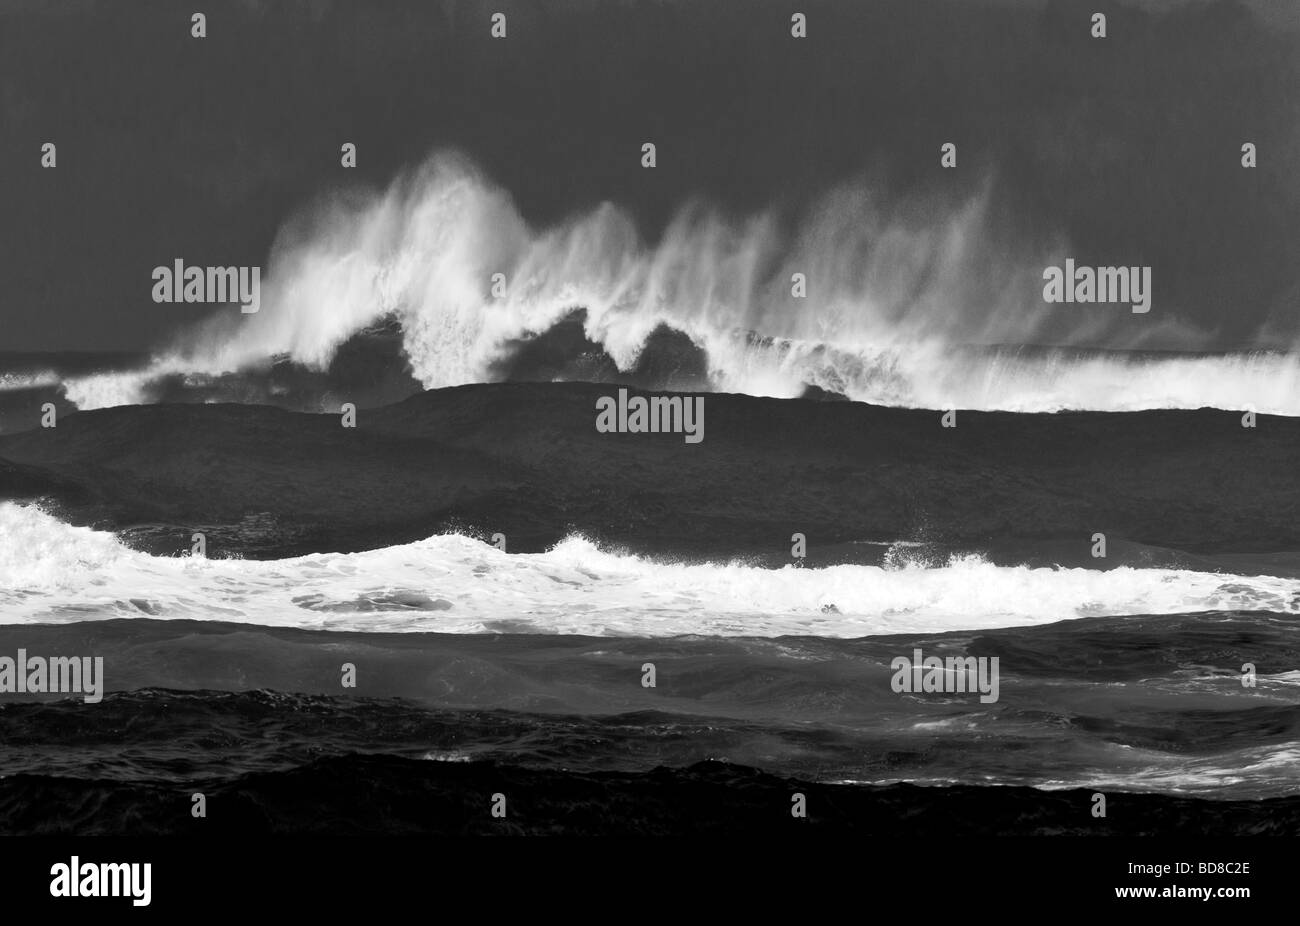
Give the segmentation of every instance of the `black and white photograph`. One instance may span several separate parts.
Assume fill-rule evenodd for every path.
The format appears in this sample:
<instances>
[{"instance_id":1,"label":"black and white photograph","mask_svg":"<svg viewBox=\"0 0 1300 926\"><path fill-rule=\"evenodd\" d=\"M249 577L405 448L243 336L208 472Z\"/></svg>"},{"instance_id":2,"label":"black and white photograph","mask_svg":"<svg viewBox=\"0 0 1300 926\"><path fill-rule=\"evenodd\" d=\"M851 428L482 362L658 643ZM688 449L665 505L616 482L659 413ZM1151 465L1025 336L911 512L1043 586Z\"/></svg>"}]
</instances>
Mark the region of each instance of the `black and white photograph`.
<instances>
[{"instance_id":1,"label":"black and white photograph","mask_svg":"<svg viewBox=\"0 0 1300 926\"><path fill-rule=\"evenodd\" d=\"M539 837L652 837L756 840L793 857L818 844L929 864L931 873L873 874L872 902L906 904L978 842L1044 873L990 889L1003 913L1029 907L1035 884L1067 908L1241 916L1282 900L1255 855L1300 834L1300 1L1283 0L0 0L0 835L32 876L10 874L4 893L71 910L202 909L176 893L190 852L221 850L227 875L343 837L367 858L456 855L455 836L474 846L537 845Z\"/></svg>"}]
</instances>

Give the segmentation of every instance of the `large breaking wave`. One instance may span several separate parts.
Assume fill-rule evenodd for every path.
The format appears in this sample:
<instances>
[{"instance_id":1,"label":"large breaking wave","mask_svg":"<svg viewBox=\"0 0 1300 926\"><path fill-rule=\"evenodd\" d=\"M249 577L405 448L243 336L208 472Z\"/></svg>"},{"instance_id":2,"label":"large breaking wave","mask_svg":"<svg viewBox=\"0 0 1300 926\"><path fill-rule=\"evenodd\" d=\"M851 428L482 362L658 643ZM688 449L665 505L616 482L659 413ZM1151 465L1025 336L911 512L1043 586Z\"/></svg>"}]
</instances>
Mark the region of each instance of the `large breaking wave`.
<instances>
[{"instance_id":1,"label":"large breaking wave","mask_svg":"<svg viewBox=\"0 0 1300 926\"><path fill-rule=\"evenodd\" d=\"M866 180L845 185L798 214L780 210L736 219L698 203L685 205L656 242L647 241L628 212L607 203L548 228L531 228L509 195L460 155L440 153L381 192L340 195L321 202L283 227L265 267L261 312L246 316L225 308L184 334L143 369L69 378L64 386L67 398L82 409L153 401L149 384L167 376L199 382L283 359L308 369L325 370L348 340L386 320L396 320L414 381L431 388L501 379L503 361L522 344L581 311L585 336L621 371L635 367L653 333L668 328L689 339L706 358L706 380L691 387L778 397L798 397L810 386L873 404L909 407L1033 411L1216 407L1300 416L1300 361L1293 353L1265 350L1226 354L1152 352L1206 347L1210 335L1176 320L1176 307L1161 304L1157 277L1153 312L1135 316L1121 306L1046 305L1042 300L1042 268L1065 260L1067 242L1020 235L997 213L991 180L970 200L944 204L883 197ZM995 345L1070 345L1046 350L985 349ZM806 296L792 295L794 274L805 276Z\"/></svg>"}]
</instances>

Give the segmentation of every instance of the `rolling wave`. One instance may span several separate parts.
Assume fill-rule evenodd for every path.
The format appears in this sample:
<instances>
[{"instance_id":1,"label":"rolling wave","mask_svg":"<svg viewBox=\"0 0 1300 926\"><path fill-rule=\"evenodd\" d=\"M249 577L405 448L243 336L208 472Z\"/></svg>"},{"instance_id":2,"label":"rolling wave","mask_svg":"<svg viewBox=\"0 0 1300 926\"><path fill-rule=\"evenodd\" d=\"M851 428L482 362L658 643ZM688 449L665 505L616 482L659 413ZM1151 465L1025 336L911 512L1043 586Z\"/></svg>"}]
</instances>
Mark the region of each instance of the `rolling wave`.
<instances>
[{"instance_id":1,"label":"rolling wave","mask_svg":"<svg viewBox=\"0 0 1300 926\"><path fill-rule=\"evenodd\" d=\"M153 556L129 549L110 534L64 524L35 507L0 503L0 610L6 622L56 622L133 616L208 619L286 627L351 630L581 634L597 636L777 636L796 633L850 639L871 634L1028 626L1081 617L1241 609L1300 614L1300 581L1167 569L1035 568L993 565L976 556L954 556L931 566L914 547L903 548L890 565L766 569L739 563L694 563L663 561L603 550L581 537L571 537L545 553L508 555L481 541L455 534L359 553L323 553L270 561Z\"/></svg>"}]
</instances>

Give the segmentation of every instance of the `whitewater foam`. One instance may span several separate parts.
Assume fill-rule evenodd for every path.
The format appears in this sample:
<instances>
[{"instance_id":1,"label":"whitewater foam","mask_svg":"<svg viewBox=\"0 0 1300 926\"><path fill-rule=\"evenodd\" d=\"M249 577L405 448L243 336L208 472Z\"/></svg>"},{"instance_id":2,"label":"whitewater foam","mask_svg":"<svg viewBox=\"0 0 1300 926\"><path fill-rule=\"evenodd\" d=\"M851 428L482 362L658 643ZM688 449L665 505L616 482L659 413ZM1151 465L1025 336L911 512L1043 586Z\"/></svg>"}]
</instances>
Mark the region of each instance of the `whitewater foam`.
<instances>
[{"instance_id":1,"label":"whitewater foam","mask_svg":"<svg viewBox=\"0 0 1300 926\"><path fill-rule=\"evenodd\" d=\"M156 557L128 549L110 534L67 525L35 507L0 502L0 622L56 622L136 616L217 620L318 629L466 633L498 631L619 636L771 636L803 634L836 637L1035 625L1079 617L1247 609L1300 613L1300 582L1272 577L1247 577L1176 570L1119 568L1108 571L995 566L974 556L958 557L935 569L913 564L894 569L869 566L764 569L737 563L697 564L658 562L603 550L575 536L543 554L506 554L489 545L462 535L435 536L415 543L354 554L318 554L275 561Z\"/></svg>"}]
</instances>

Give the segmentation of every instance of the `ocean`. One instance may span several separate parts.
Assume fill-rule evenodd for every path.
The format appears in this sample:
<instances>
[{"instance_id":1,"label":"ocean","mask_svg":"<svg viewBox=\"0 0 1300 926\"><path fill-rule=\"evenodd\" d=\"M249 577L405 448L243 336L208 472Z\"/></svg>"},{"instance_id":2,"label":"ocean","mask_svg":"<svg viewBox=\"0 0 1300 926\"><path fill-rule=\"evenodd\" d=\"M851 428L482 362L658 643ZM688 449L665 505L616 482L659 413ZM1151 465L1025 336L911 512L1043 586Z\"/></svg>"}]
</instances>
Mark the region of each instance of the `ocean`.
<instances>
[{"instance_id":1,"label":"ocean","mask_svg":"<svg viewBox=\"0 0 1300 926\"><path fill-rule=\"evenodd\" d=\"M958 411L950 429L937 409L884 408L822 395L786 400L703 391L707 438L693 447L674 434L600 434L593 423L608 383L506 382L420 391L357 411L353 429L337 413L197 398L59 414L56 427L7 428L0 438L0 718L9 748L0 756L0 820L6 833L185 833L209 822L188 813L194 793L222 808L214 831L308 833L720 833L786 831L796 793L822 830L887 833L1209 835L1300 832L1300 531L1292 473L1300 432L1293 418L1261 415L1252 430L1237 411ZM2 658L26 655L102 657L101 698L6 688ZM926 687L920 670L934 657L944 665L993 667L995 686ZM505 821L487 811L498 793L511 802Z\"/></svg>"}]
</instances>

